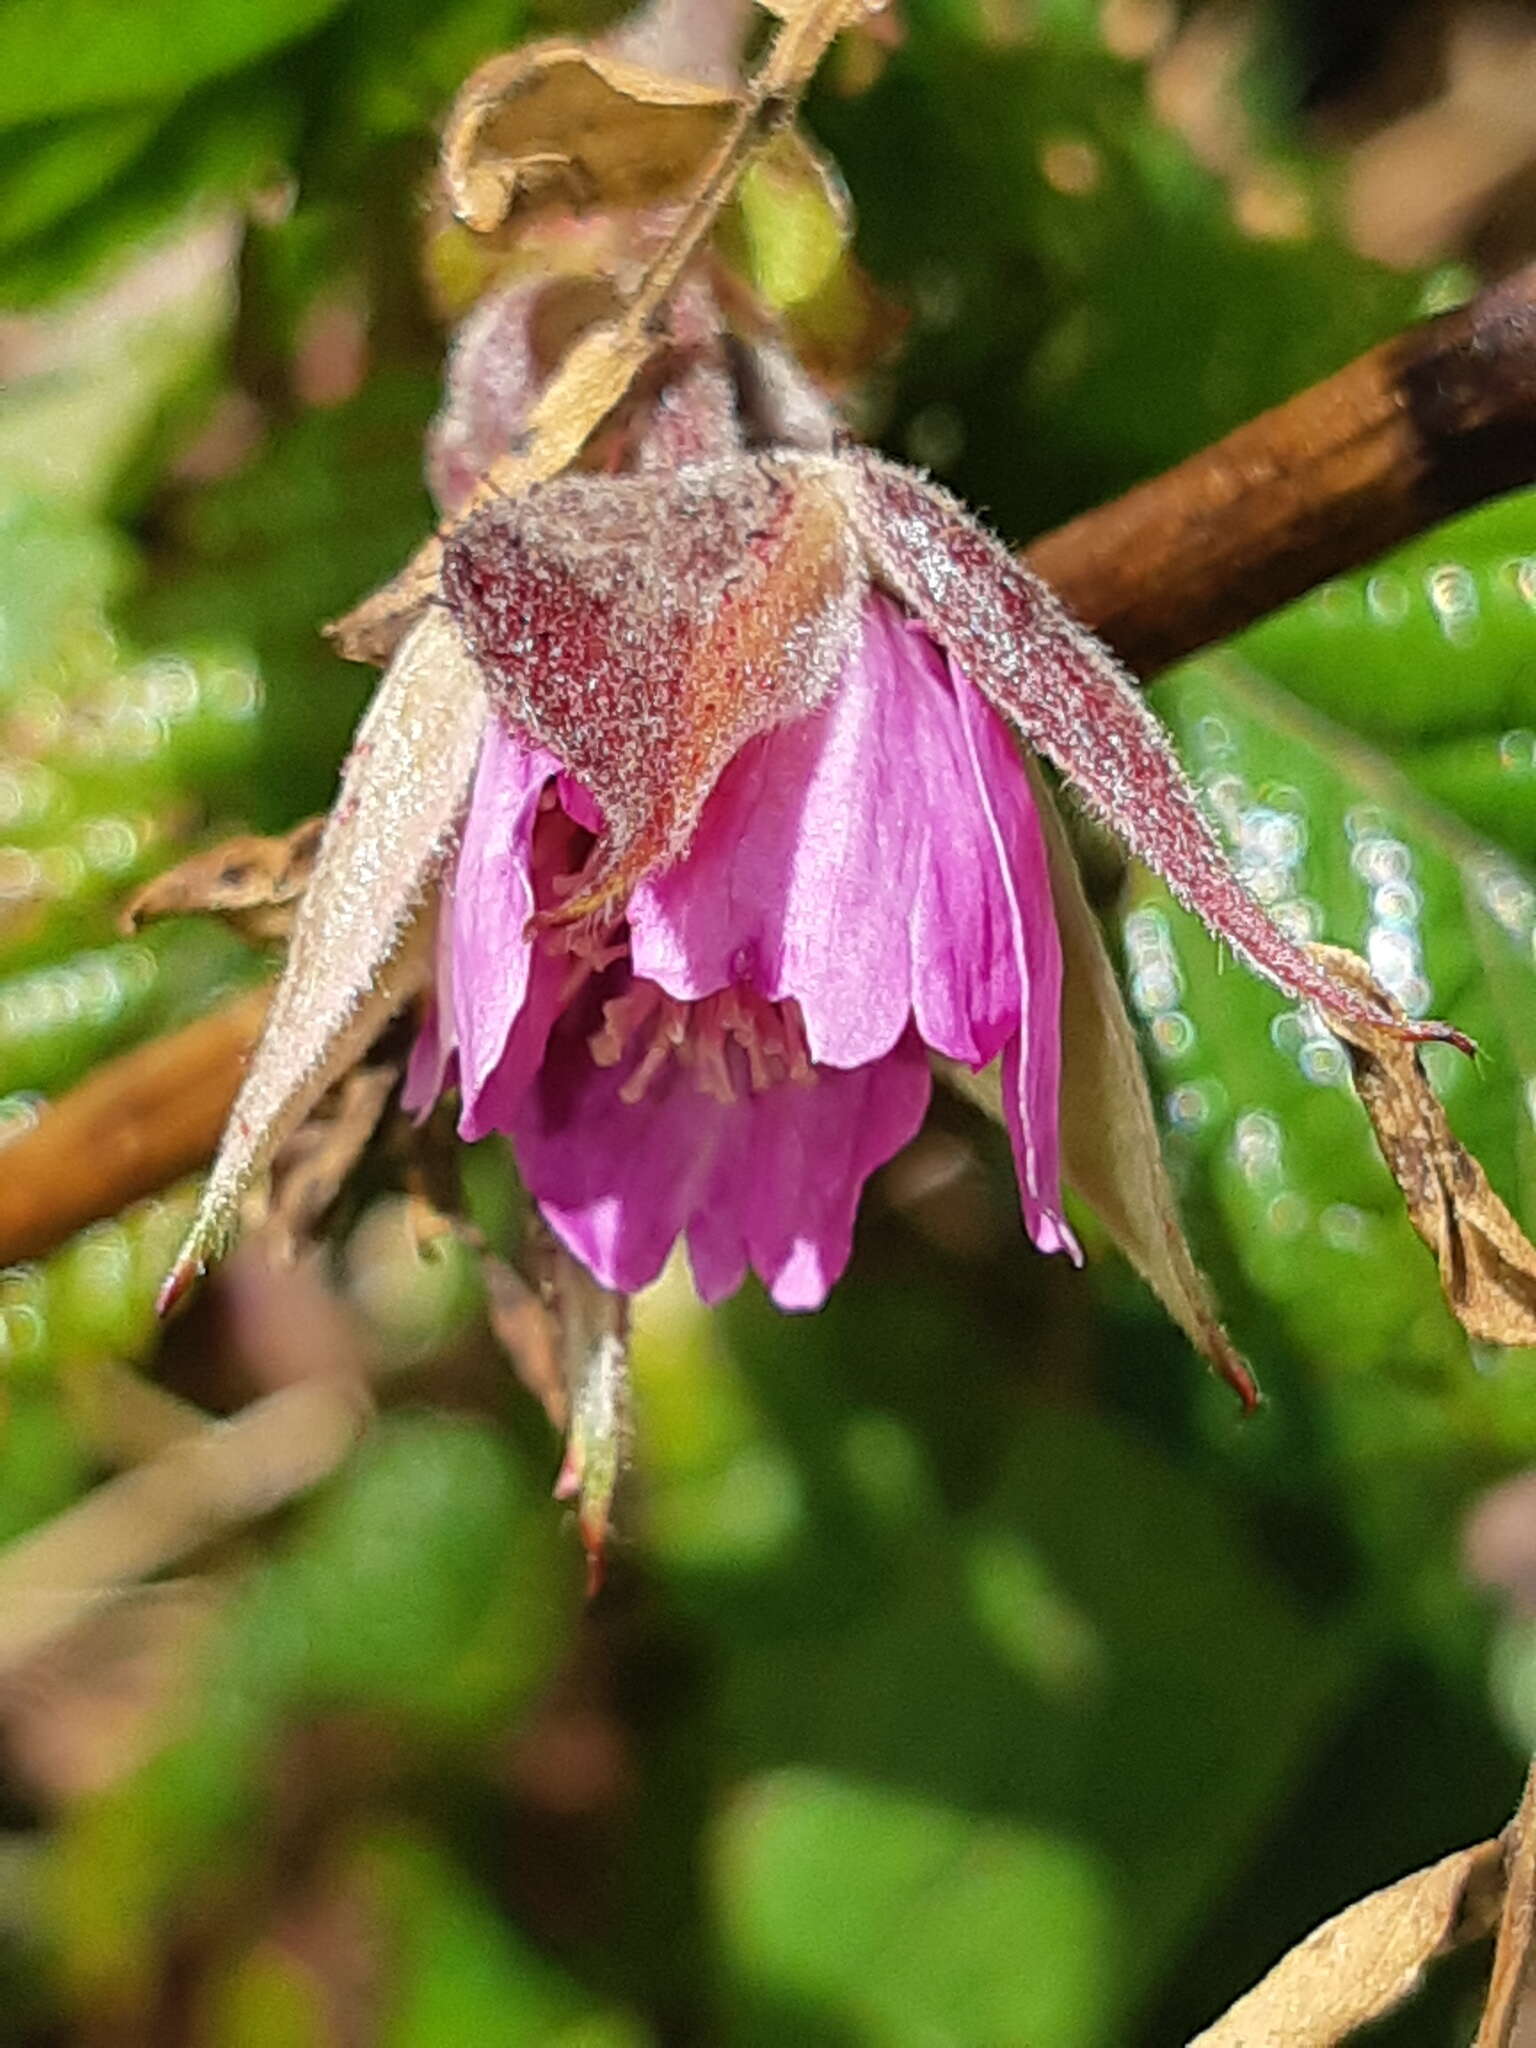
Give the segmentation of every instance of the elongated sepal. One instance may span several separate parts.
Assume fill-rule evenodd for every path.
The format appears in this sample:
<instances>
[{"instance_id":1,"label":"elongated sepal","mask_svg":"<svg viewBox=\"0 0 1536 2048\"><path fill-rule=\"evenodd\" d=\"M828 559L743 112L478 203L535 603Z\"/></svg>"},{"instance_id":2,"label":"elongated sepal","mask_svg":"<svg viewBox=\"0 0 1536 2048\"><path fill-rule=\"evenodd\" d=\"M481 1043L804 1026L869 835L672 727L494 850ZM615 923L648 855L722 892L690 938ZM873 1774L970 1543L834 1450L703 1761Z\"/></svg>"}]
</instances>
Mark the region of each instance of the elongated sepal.
<instances>
[{"instance_id":1,"label":"elongated sepal","mask_svg":"<svg viewBox=\"0 0 1536 2048\"><path fill-rule=\"evenodd\" d=\"M551 1293L559 1330L569 1418L564 1458L554 1491L557 1499L575 1501L579 1531L587 1558L588 1597L595 1595L603 1581L615 1497L628 1459L632 1428L629 1365L629 1297L602 1287L562 1246L555 1251Z\"/></svg>"},{"instance_id":2,"label":"elongated sepal","mask_svg":"<svg viewBox=\"0 0 1536 2048\"><path fill-rule=\"evenodd\" d=\"M945 492L909 470L862 451L847 456L840 469L854 521L876 573L903 599L1033 750L1051 760L1088 807L1250 966L1293 995L1316 1001L1335 1013L1414 1040L1443 1040L1470 1054L1472 1043L1448 1025L1393 1016L1373 995L1347 983L1279 927L1240 880L1153 713L1108 650L1076 622L1048 589Z\"/></svg>"},{"instance_id":3,"label":"elongated sepal","mask_svg":"<svg viewBox=\"0 0 1536 2048\"><path fill-rule=\"evenodd\" d=\"M287 959L264 1029L236 1100L189 1233L159 1298L165 1313L233 1237L243 1196L262 1176L278 1147L425 979L429 956L423 911L441 865L455 839L485 725L485 701L478 674L452 621L441 608L432 608L403 639L356 736L295 923Z\"/></svg>"}]
</instances>

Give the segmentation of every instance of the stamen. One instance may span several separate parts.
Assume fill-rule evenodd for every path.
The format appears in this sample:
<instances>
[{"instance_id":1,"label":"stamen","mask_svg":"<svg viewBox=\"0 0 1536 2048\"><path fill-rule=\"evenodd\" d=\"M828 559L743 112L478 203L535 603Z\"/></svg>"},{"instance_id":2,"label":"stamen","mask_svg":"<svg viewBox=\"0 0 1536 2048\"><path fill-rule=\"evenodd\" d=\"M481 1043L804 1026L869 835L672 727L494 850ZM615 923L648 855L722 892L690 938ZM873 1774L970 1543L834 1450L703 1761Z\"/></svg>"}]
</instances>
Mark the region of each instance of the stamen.
<instances>
[{"instance_id":1,"label":"stamen","mask_svg":"<svg viewBox=\"0 0 1536 2048\"><path fill-rule=\"evenodd\" d=\"M633 1031L642 1024L663 997L660 988L654 983L637 979L623 995L609 1000L603 1006L603 1025L588 1040L594 1063L605 1068L617 1064Z\"/></svg>"},{"instance_id":2,"label":"stamen","mask_svg":"<svg viewBox=\"0 0 1536 2048\"><path fill-rule=\"evenodd\" d=\"M792 1001L771 1003L739 985L690 1003L666 997L654 983L637 980L621 995L604 1003L602 1024L588 1040L594 1063L605 1068L616 1065L639 1031L647 1038L642 1053L620 1089L621 1100L631 1104L641 1101L671 1057L688 1070L698 1091L725 1105L738 1100L743 1085L756 1095L786 1082L809 1084L816 1078L798 1005Z\"/></svg>"}]
</instances>

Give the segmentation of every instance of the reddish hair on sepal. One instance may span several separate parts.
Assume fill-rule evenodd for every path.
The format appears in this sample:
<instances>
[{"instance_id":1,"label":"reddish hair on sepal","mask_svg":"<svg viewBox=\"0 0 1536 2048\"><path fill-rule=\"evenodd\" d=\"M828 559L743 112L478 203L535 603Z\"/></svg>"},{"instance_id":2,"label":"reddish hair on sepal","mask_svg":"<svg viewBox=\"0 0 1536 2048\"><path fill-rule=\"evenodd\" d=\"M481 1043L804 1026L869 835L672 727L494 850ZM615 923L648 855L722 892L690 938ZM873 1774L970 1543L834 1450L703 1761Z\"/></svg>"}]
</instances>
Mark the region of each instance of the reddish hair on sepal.
<instances>
[{"instance_id":1,"label":"reddish hair on sepal","mask_svg":"<svg viewBox=\"0 0 1536 2048\"><path fill-rule=\"evenodd\" d=\"M501 718L531 744L549 749L589 794L605 821L596 861L573 898L540 914L540 924L572 924L619 908L645 874L678 858L692 837L701 808L724 768L750 739L825 702L856 640L865 583L841 494L827 487L826 465L784 458L742 457L661 474L565 477L478 512L456 529L445 545L442 590Z\"/></svg>"},{"instance_id":2,"label":"reddish hair on sepal","mask_svg":"<svg viewBox=\"0 0 1536 2048\"><path fill-rule=\"evenodd\" d=\"M1277 925L1237 874L1159 722L1111 652L1071 616L1053 593L942 489L883 457L861 451L846 457L839 470L849 509L871 564L1034 751L1049 758L1094 814L1244 961L1284 990L1340 1017L1415 1041L1443 1041L1471 1053L1472 1042L1445 1024L1403 1020L1378 999L1341 980Z\"/></svg>"},{"instance_id":3,"label":"reddish hair on sepal","mask_svg":"<svg viewBox=\"0 0 1536 2048\"><path fill-rule=\"evenodd\" d=\"M1250 1369L1240 1355L1225 1343L1216 1353L1216 1365L1220 1378L1236 1392L1245 1416L1253 1414L1262 1404L1263 1395Z\"/></svg>"},{"instance_id":4,"label":"reddish hair on sepal","mask_svg":"<svg viewBox=\"0 0 1536 2048\"><path fill-rule=\"evenodd\" d=\"M202 1277L206 1269L201 1261L183 1257L173 1267L162 1284L155 1298L154 1309L156 1317L162 1320L168 1318L186 1296L195 1282Z\"/></svg>"}]
</instances>

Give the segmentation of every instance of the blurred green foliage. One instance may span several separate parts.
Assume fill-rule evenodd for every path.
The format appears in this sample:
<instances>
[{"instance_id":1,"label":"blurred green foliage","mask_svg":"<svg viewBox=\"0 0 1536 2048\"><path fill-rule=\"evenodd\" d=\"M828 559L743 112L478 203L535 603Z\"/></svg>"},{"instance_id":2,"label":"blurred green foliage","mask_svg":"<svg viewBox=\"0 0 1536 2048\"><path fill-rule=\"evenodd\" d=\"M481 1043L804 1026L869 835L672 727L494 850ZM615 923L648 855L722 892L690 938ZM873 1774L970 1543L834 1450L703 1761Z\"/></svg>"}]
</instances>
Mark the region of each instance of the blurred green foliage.
<instances>
[{"instance_id":1,"label":"blurred green foliage","mask_svg":"<svg viewBox=\"0 0 1536 2048\"><path fill-rule=\"evenodd\" d=\"M95 1783L38 1788L18 1763L0 1853L0 1992L21 2038L190 2039L220 2048L335 2043L336 1954L367 1960L370 2041L634 2048L662 2040L841 2048L1155 2048L1189 2035L1323 1913L1503 1821L1536 1728L1536 1643L1466 1584L1459 1530L1479 1492L1536 1455L1532 1360L1469 1356L1343 1083L1339 1047L1228 962L1156 888L1133 879L1122 904L1127 973L1193 1228L1271 1400L1246 1426L1112 1260L1079 1279L1023 1251L1001 1142L951 1107L942 1116L971 1161L953 1197L871 1204L854 1272L821 1317L787 1321L749 1294L711 1320L670 1280L640 1309L638 1483L613 1590L583 1618L572 1534L546 1499L555 1449L485 1340L465 1263L417 1252L387 1204L363 1214L337 1275L386 1367L383 1420L319 1493L208 1559L208 1610L142 1747ZM194 925L116 936L119 897L181 849L242 825L281 828L323 802L369 679L330 655L315 628L395 567L429 520L418 461L442 347L417 290L421 182L437 112L469 65L530 28L582 24L500 0L13 1L0 15L0 300L54 321L38 360L0 398L0 1128L14 1128L108 1053L189 1017L258 969L235 941ZM1342 361L1456 287L1364 264L1332 229L1330 180L1274 119L1265 143L1302 207L1299 229L1263 237L1148 106L1142 68L1111 54L1091 0L1037 0L1026 36L982 0L923 0L869 90L820 89L811 116L857 199L863 260L912 325L869 400L870 426L1024 537L1165 464ZM1536 979L1536 496L1493 505L1310 598L1162 683L1157 698L1256 884L1312 933L1367 949L1417 1008L1452 1015L1483 1043L1479 1065L1435 1063L1454 1120L1530 1223ZM156 1365L149 1305L188 1199L181 1190L0 1279L0 1533L14 1539L79 1498L109 1465L91 1395L103 1365L129 1359L222 1406L215 1316L174 1334ZM365 309L369 364L357 389L306 395L296 363L335 306ZM1451 1976L1383 2041L1464 2039L1467 1986ZM68 292L105 285L119 300L109 329L70 316ZM773 267L773 193L743 208L742 234ZM177 266L189 222L228 259ZM161 253L136 295L120 266Z\"/></svg>"}]
</instances>

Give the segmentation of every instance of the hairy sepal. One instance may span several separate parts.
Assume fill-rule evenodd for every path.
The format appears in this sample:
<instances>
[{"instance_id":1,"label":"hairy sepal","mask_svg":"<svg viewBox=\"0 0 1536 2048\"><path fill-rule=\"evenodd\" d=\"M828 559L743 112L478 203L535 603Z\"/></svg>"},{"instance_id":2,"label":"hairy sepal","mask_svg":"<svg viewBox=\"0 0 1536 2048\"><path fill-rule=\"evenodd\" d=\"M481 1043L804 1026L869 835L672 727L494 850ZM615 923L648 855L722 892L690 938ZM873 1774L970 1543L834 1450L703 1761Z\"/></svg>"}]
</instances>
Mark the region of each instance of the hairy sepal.
<instances>
[{"instance_id":1,"label":"hairy sepal","mask_svg":"<svg viewBox=\"0 0 1536 2048\"><path fill-rule=\"evenodd\" d=\"M686 847L706 798L724 767L750 738L824 702L854 644L866 582L853 532L826 461L746 456L655 476L566 477L476 514L448 538L443 567L443 593L479 665L496 710L526 739L553 752L596 801L606 824L594 861L578 893L546 919L562 924L612 913L644 874L676 858Z\"/></svg>"},{"instance_id":2,"label":"hairy sepal","mask_svg":"<svg viewBox=\"0 0 1536 2048\"><path fill-rule=\"evenodd\" d=\"M1406 1038L1449 1041L1470 1052L1470 1042L1447 1025L1395 1017L1371 995L1345 982L1279 928L1240 880L1175 755L1163 728L1108 650L1072 618L1047 587L972 519L948 493L902 467L860 450L839 465L852 516L875 572L910 607L1031 748L1052 761L1085 804L1248 964L1291 994L1317 1001L1334 1013Z\"/></svg>"},{"instance_id":3,"label":"hairy sepal","mask_svg":"<svg viewBox=\"0 0 1536 2048\"><path fill-rule=\"evenodd\" d=\"M429 952L422 931L424 905L458 829L483 734L486 706L476 669L449 615L435 607L419 619L402 642L357 733L295 923L285 966L260 1039L232 1110L191 1229L161 1296L166 1309L232 1237L242 1197L324 1092L359 1055L426 977Z\"/></svg>"}]
</instances>

